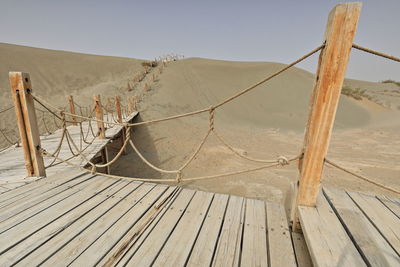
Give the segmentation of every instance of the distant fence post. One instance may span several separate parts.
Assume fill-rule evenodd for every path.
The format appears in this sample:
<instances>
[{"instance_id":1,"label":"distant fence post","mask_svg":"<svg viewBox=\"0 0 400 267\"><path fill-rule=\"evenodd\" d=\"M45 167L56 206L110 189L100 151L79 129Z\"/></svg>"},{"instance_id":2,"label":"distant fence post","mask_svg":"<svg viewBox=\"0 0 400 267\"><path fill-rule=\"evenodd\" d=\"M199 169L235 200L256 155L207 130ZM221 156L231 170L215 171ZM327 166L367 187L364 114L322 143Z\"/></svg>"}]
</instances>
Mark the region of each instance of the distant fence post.
<instances>
[{"instance_id":1,"label":"distant fence post","mask_svg":"<svg viewBox=\"0 0 400 267\"><path fill-rule=\"evenodd\" d=\"M118 122L122 123L122 118L121 103L120 96L115 96L115 102L116 110L117 114Z\"/></svg>"},{"instance_id":2,"label":"distant fence post","mask_svg":"<svg viewBox=\"0 0 400 267\"><path fill-rule=\"evenodd\" d=\"M14 105L17 119L18 126L24 154L25 165L28 176L46 176L46 172L42 155L40 151L41 146L40 137L34 104L34 100L31 94L32 90L31 80L28 73L16 72L10 72L9 77Z\"/></svg>"},{"instance_id":3,"label":"distant fence post","mask_svg":"<svg viewBox=\"0 0 400 267\"><path fill-rule=\"evenodd\" d=\"M348 62L353 40L356 30L361 8L361 3L356 2L337 5L330 13L326 29L325 38L325 46L320 54L316 76L316 80L310 103L310 112L304 142L303 150L304 154L300 168L300 176L297 200L297 205L308 206L315 206L317 197L319 191L320 183L325 157L327 153L334 121L343 83Z\"/></svg>"},{"instance_id":4,"label":"distant fence post","mask_svg":"<svg viewBox=\"0 0 400 267\"><path fill-rule=\"evenodd\" d=\"M97 121L98 130L99 138L101 139L105 139L105 129L103 112L101 102L100 95L96 95L93 97L95 108L95 113Z\"/></svg>"},{"instance_id":5,"label":"distant fence post","mask_svg":"<svg viewBox=\"0 0 400 267\"><path fill-rule=\"evenodd\" d=\"M121 107L121 101L120 96L115 96L115 100L116 110L117 114L118 122L122 123L123 121ZM121 131L121 139L122 145L123 145L126 139L125 132L125 127L123 127ZM126 149L125 147L123 153L126 154Z\"/></svg>"},{"instance_id":6,"label":"distant fence post","mask_svg":"<svg viewBox=\"0 0 400 267\"><path fill-rule=\"evenodd\" d=\"M68 99L70 109L70 113L74 115L76 114L75 111L75 106L74 102L73 97L74 96L70 95L69 94ZM72 125L76 126L77 125L77 121L75 116L71 116L72 124Z\"/></svg>"}]
</instances>

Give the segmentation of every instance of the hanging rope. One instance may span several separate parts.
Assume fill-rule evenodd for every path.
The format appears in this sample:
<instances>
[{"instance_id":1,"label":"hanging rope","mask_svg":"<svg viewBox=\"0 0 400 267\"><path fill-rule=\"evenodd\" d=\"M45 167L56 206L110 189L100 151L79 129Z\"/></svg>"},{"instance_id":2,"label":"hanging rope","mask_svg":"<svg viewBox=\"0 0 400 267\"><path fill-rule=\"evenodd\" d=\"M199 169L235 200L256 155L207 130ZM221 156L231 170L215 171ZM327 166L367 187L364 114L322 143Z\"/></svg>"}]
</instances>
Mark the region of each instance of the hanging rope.
<instances>
[{"instance_id":1,"label":"hanging rope","mask_svg":"<svg viewBox=\"0 0 400 267\"><path fill-rule=\"evenodd\" d=\"M10 107L4 109L0 111L0 114L8 111L14 108L14 106L10 106Z\"/></svg>"},{"instance_id":2,"label":"hanging rope","mask_svg":"<svg viewBox=\"0 0 400 267\"><path fill-rule=\"evenodd\" d=\"M338 165L338 164L326 158L325 157L325 162L332 166L356 177L372 184L381 188L385 189L394 193L400 194L400 191L391 187L387 186L375 181L371 180L371 179L356 173L348 169Z\"/></svg>"},{"instance_id":3,"label":"hanging rope","mask_svg":"<svg viewBox=\"0 0 400 267\"><path fill-rule=\"evenodd\" d=\"M352 47L359 50L372 54L389 59L395 61L400 62L400 58L398 57L393 56L377 51L367 48L360 46L356 44L353 44Z\"/></svg>"}]
</instances>

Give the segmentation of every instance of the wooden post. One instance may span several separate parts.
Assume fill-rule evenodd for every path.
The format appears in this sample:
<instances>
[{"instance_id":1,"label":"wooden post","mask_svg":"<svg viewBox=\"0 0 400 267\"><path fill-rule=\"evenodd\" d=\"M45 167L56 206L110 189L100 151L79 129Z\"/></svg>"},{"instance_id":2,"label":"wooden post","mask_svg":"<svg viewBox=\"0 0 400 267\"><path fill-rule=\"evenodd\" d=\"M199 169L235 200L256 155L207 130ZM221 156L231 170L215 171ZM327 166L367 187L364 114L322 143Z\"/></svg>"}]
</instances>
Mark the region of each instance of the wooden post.
<instances>
[{"instance_id":1,"label":"wooden post","mask_svg":"<svg viewBox=\"0 0 400 267\"><path fill-rule=\"evenodd\" d=\"M122 118L121 103L120 96L115 96L115 102L117 114L118 122L122 123Z\"/></svg>"},{"instance_id":2,"label":"wooden post","mask_svg":"<svg viewBox=\"0 0 400 267\"><path fill-rule=\"evenodd\" d=\"M123 121L122 115L121 108L120 96L115 96L115 102L117 114L118 122L122 123ZM126 139L125 132L125 127L123 127L121 131L121 145L122 147ZM123 152L123 154L126 154L126 147Z\"/></svg>"},{"instance_id":3,"label":"wooden post","mask_svg":"<svg viewBox=\"0 0 400 267\"><path fill-rule=\"evenodd\" d=\"M316 81L310 104L310 112L305 137L303 150L304 156L300 168L300 176L298 193L297 198L297 205L310 206L315 206L317 196L319 192L320 182L324 164L324 160L327 153L334 121L343 83L351 49L353 40L356 30L361 9L361 3L357 2L339 4L330 12L325 35L325 46L320 54L316 77Z\"/></svg>"},{"instance_id":4,"label":"wooden post","mask_svg":"<svg viewBox=\"0 0 400 267\"><path fill-rule=\"evenodd\" d=\"M101 155L103 163L108 163L109 157L108 153L108 149L106 145L101 151ZM110 165L105 167L105 172L106 174L110 174L111 173L110 166Z\"/></svg>"},{"instance_id":5,"label":"wooden post","mask_svg":"<svg viewBox=\"0 0 400 267\"><path fill-rule=\"evenodd\" d=\"M75 111L75 107L73 97L74 96L70 95L68 96L68 100L70 108L70 113L75 115L76 114ZM72 121L72 125L76 126L77 125L77 121L75 116L71 116Z\"/></svg>"},{"instance_id":6,"label":"wooden post","mask_svg":"<svg viewBox=\"0 0 400 267\"><path fill-rule=\"evenodd\" d=\"M93 97L94 101L96 117L97 120L101 120L102 121L97 121L98 130L99 138L101 139L105 139L105 128L103 120L104 120L103 111L102 109L100 95L96 95Z\"/></svg>"},{"instance_id":7,"label":"wooden post","mask_svg":"<svg viewBox=\"0 0 400 267\"><path fill-rule=\"evenodd\" d=\"M43 158L40 150L41 146L40 141L40 135L38 127L34 104L34 100L31 94L32 90L31 81L28 73L16 72L10 72L9 77L18 126L23 149L25 164L28 176L46 176L45 168Z\"/></svg>"}]
</instances>

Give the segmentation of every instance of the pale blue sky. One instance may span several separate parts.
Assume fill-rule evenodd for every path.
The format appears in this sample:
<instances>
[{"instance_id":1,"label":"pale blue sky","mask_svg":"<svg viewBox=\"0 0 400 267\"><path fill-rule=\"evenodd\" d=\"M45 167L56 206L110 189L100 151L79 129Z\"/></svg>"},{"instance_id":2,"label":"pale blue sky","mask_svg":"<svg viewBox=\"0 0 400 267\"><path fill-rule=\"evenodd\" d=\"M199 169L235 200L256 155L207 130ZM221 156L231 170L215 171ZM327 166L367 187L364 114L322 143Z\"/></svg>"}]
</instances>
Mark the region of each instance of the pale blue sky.
<instances>
[{"instance_id":1,"label":"pale blue sky","mask_svg":"<svg viewBox=\"0 0 400 267\"><path fill-rule=\"evenodd\" d=\"M82 1L71 0L67 1L45 0L28 1L0 0L0 23L1 27L0 42L86 53L149 59L172 52L185 55L185 57L201 57L219 59L246 61L270 61L288 63L321 44L328 13L340 1L328 0L299 0L265 1L251 0L247 1L227 0L180 1L176 0L162 1ZM355 43L395 55L400 56L400 0L365 0L356 36ZM360 52L353 51L347 77L375 81L389 78L400 80L400 64ZM313 72L315 68L315 57L299 66Z\"/></svg>"}]
</instances>

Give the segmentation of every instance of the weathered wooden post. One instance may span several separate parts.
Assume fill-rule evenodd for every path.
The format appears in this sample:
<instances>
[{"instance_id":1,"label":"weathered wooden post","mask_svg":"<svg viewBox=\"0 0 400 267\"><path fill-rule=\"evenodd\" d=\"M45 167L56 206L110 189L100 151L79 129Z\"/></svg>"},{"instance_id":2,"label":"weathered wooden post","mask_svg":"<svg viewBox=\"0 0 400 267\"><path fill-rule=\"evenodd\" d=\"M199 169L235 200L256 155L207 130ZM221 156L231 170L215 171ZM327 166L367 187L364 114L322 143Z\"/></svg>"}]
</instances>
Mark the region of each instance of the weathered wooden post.
<instances>
[{"instance_id":1,"label":"weathered wooden post","mask_svg":"<svg viewBox=\"0 0 400 267\"><path fill-rule=\"evenodd\" d=\"M118 122L122 123L123 121L121 107L120 96L115 96L115 102L117 114ZM126 139L125 132L125 126L121 131L121 139L122 147ZM123 153L126 154L126 149L125 147Z\"/></svg>"},{"instance_id":2,"label":"weathered wooden post","mask_svg":"<svg viewBox=\"0 0 400 267\"><path fill-rule=\"evenodd\" d=\"M74 115L76 114L75 111L75 107L73 97L74 96L70 95L69 94L68 99L70 109L70 113ZM72 125L76 126L77 125L77 121L75 116L71 116L72 124Z\"/></svg>"},{"instance_id":3,"label":"weathered wooden post","mask_svg":"<svg viewBox=\"0 0 400 267\"><path fill-rule=\"evenodd\" d=\"M118 122L122 123L122 118L121 103L120 96L115 96L115 100L116 110L117 114Z\"/></svg>"},{"instance_id":4,"label":"weathered wooden post","mask_svg":"<svg viewBox=\"0 0 400 267\"><path fill-rule=\"evenodd\" d=\"M41 148L40 137L34 105L34 100L31 94L32 88L30 78L28 73L16 72L10 72L9 77L18 126L24 154L25 165L28 176L46 176L45 168L43 158L39 148Z\"/></svg>"},{"instance_id":5,"label":"weathered wooden post","mask_svg":"<svg viewBox=\"0 0 400 267\"><path fill-rule=\"evenodd\" d=\"M102 109L100 95L96 95L92 98L94 99L95 111L97 122L99 138L101 139L105 139L105 127L104 122L103 111Z\"/></svg>"},{"instance_id":6,"label":"weathered wooden post","mask_svg":"<svg viewBox=\"0 0 400 267\"><path fill-rule=\"evenodd\" d=\"M310 103L310 112L305 137L303 150L304 154L300 167L300 175L297 199L297 206L315 206L318 193L319 193L320 183L325 157L327 153L334 121L343 83L348 62L353 40L356 30L361 9L361 3L357 2L347 3L337 5L331 12L329 16L325 34L325 46L320 54L316 76L316 80Z\"/></svg>"}]
</instances>

